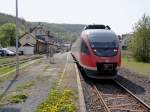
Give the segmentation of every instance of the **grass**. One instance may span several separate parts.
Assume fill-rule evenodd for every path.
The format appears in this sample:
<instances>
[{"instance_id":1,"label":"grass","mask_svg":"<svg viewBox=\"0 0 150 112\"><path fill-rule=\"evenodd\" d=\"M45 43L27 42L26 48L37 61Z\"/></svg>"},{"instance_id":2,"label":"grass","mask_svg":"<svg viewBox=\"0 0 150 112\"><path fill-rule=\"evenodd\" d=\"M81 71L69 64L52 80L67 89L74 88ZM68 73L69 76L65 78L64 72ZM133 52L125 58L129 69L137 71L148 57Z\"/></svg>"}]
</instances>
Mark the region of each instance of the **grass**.
<instances>
[{"instance_id":1,"label":"grass","mask_svg":"<svg viewBox=\"0 0 150 112\"><path fill-rule=\"evenodd\" d=\"M35 83L35 81L28 81L24 83L16 87L16 88L15 92L11 92L13 93L7 95L7 96L2 97L2 99L0 98L1 99L0 102L0 106L2 106L8 104L15 104L25 102L28 97L28 94L23 90L26 90L33 86Z\"/></svg>"},{"instance_id":2,"label":"grass","mask_svg":"<svg viewBox=\"0 0 150 112\"><path fill-rule=\"evenodd\" d=\"M24 90L28 89L34 85L35 83L35 81L28 81L16 87L16 91L11 93L11 94L8 95L4 97L1 98L3 99L0 98L1 99L0 102L0 106L2 106L8 104L15 104L25 102L28 97L28 96L27 92L26 94Z\"/></svg>"},{"instance_id":3,"label":"grass","mask_svg":"<svg viewBox=\"0 0 150 112\"><path fill-rule=\"evenodd\" d=\"M0 75L2 75L10 72L16 69L16 66L15 65L13 66L0 67ZM22 67L29 62L25 62L25 63L20 64L20 67Z\"/></svg>"},{"instance_id":4,"label":"grass","mask_svg":"<svg viewBox=\"0 0 150 112\"><path fill-rule=\"evenodd\" d=\"M72 92L73 91L67 90L66 89L62 91L58 90L51 90L51 92L49 94L47 99L40 105L38 107L36 111L37 112L75 112L76 110L76 108L74 104L73 103L74 96Z\"/></svg>"},{"instance_id":5,"label":"grass","mask_svg":"<svg viewBox=\"0 0 150 112\"><path fill-rule=\"evenodd\" d=\"M131 57L124 56L123 58L122 56L122 67L129 69L144 75L149 76L150 76L150 63L148 63L138 62Z\"/></svg>"},{"instance_id":6,"label":"grass","mask_svg":"<svg viewBox=\"0 0 150 112\"><path fill-rule=\"evenodd\" d=\"M16 68L12 66L8 66L6 67L0 67L0 75L7 73L10 71L14 70Z\"/></svg>"},{"instance_id":7,"label":"grass","mask_svg":"<svg viewBox=\"0 0 150 112\"><path fill-rule=\"evenodd\" d=\"M10 56L8 57L0 57L0 64L3 64L6 63L4 64L14 62L16 61L16 57L15 56L11 57ZM24 60L30 57L31 56L21 55L23 56L19 56L19 60ZM38 58L43 57L39 55L35 55L31 57Z\"/></svg>"},{"instance_id":8,"label":"grass","mask_svg":"<svg viewBox=\"0 0 150 112\"><path fill-rule=\"evenodd\" d=\"M28 97L29 96L25 93L22 93L14 95L8 97L7 100L11 103L18 103L25 102Z\"/></svg>"},{"instance_id":9,"label":"grass","mask_svg":"<svg viewBox=\"0 0 150 112\"><path fill-rule=\"evenodd\" d=\"M8 73L8 75L16 71L14 71L16 68L15 64L14 66L10 66L0 67L0 76ZM28 62L23 62L25 63L20 63L20 69L22 69L22 67L25 68ZM9 72L10 72L10 73L9 74Z\"/></svg>"},{"instance_id":10,"label":"grass","mask_svg":"<svg viewBox=\"0 0 150 112\"><path fill-rule=\"evenodd\" d=\"M15 92L11 95L3 97L1 101L0 102L0 106L2 106L8 104L15 104L25 102L28 97L28 94L26 93L22 93L24 92L20 93Z\"/></svg>"},{"instance_id":11,"label":"grass","mask_svg":"<svg viewBox=\"0 0 150 112\"><path fill-rule=\"evenodd\" d=\"M16 57L14 56L12 57L0 57L0 64L11 62L16 61ZM24 59L26 57L24 56L19 56L20 59Z\"/></svg>"},{"instance_id":12,"label":"grass","mask_svg":"<svg viewBox=\"0 0 150 112\"><path fill-rule=\"evenodd\" d=\"M10 62L11 61L15 61L15 58L13 57L7 58L9 57L2 57L4 58L0 58L0 64L3 63Z\"/></svg>"},{"instance_id":13,"label":"grass","mask_svg":"<svg viewBox=\"0 0 150 112\"><path fill-rule=\"evenodd\" d=\"M35 81L28 81L24 83L20 85L19 85L15 88L17 88L17 91L22 91L27 89L31 87L35 84Z\"/></svg>"},{"instance_id":14,"label":"grass","mask_svg":"<svg viewBox=\"0 0 150 112\"><path fill-rule=\"evenodd\" d=\"M14 73L15 73L15 71L16 67L10 66L12 67L0 67L0 83L4 82L6 80ZM20 69L26 68L28 65L27 63L29 62L25 62L25 63L20 64ZM39 61L38 60L38 62L39 62Z\"/></svg>"}]
</instances>

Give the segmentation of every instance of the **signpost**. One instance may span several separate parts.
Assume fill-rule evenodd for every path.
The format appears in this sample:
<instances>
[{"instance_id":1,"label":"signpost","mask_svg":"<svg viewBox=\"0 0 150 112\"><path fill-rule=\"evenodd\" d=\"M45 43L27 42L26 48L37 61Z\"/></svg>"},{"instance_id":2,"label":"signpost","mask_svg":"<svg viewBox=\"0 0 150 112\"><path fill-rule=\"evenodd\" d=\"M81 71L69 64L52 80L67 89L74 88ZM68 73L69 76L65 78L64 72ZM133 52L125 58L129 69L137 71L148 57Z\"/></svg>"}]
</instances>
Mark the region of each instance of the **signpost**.
<instances>
[{"instance_id":1,"label":"signpost","mask_svg":"<svg viewBox=\"0 0 150 112\"><path fill-rule=\"evenodd\" d=\"M19 74L19 61L18 48L18 0L16 0L16 76L20 75Z\"/></svg>"}]
</instances>

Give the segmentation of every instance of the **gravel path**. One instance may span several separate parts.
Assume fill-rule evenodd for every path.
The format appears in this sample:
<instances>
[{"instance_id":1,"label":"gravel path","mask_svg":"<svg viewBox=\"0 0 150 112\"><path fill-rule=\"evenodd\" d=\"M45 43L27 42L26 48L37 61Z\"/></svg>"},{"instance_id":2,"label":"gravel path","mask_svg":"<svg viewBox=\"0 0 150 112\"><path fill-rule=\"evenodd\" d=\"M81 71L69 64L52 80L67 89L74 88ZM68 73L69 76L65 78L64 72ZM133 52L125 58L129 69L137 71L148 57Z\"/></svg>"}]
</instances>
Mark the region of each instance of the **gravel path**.
<instances>
[{"instance_id":1,"label":"gravel path","mask_svg":"<svg viewBox=\"0 0 150 112\"><path fill-rule=\"evenodd\" d=\"M4 96L10 95L11 94L17 90L18 85L21 85L26 83L30 81L34 81L35 82L34 85L26 90L22 90L28 93L28 99L23 103L7 105L0 107L0 112L31 112L35 111L37 107L47 96L49 92L52 85L53 81L57 79L59 72L62 72L63 69L66 61L66 53L63 54L56 54L55 57L55 63L50 65L49 60L45 59L47 58L42 59L38 62L37 62L32 65L21 71L21 75L14 80L14 76L11 77L5 81L1 83L0 84L0 94L4 94Z\"/></svg>"}]
</instances>

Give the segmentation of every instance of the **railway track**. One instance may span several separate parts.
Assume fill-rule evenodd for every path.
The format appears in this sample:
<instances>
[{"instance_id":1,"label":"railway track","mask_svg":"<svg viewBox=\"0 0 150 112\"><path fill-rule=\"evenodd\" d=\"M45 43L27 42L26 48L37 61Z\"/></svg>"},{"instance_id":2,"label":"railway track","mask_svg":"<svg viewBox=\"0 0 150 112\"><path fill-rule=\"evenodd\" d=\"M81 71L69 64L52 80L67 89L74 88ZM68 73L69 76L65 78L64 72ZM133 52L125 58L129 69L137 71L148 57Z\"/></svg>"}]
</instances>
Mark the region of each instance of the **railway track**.
<instances>
[{"instance_id":1,"label":"railway track","mask_svg":"<svg viewBox=\"0 0 150 112\"><path fill-rule=\"evenodd\" d=\"M90 82L93 89L93 90L97 96L98 100L100 105L103 105L100 107L103 107L104 112L150 112L150 107L137 97L133 94L126 88L118 82L116 80L112 80L112 83L107 85L100 85L93 82ZM109 91L110 89L110 93Z\"/></svg>"},{"instance_id":2,"label":"railway track","mask_svg":"<svg viewBox=\"0 0 150 112\"><path fill-rule=\"evenodd\" d=\"M32 56L30 57L21 59L19 62L21 64L32 60L41 58L41 56ZM0 64L0 67L11 66L15 66L16 65L16 61L11 61L9 62Z\"/></svg>"},{"instance_id":3,"label":"railway track","mask_svg":"<svg viewBox=\"0 0 150 112\"><path fill-rule=\"evenodd\" d=\"M80 71L80 75L81 81L83 88L84 95L87 109L88 112L150 112L150 106L149 106L137 97L125 87L116 80L105 80L97 81L90 79L86 77L84 72ZM93 94L94 92L94 96Z\"/></svg>"}]
</instances>

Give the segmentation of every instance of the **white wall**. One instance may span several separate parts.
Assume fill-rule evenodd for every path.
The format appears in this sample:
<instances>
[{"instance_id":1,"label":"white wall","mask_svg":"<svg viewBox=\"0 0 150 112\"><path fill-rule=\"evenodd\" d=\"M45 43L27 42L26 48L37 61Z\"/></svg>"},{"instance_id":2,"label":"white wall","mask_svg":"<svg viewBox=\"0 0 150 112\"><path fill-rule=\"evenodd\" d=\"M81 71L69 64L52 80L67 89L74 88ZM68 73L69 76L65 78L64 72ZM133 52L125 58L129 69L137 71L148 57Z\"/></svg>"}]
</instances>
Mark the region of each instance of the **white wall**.
<instances>
[{"instance_id":1,"label":"white wall","mask_svg":"<svg viewBox=\"0 0 150 112\"><path fill-rule=\"evenodd\" d=\"M34 53L34 48L35 47L25 46L23 52L24 50L24 54L27 55L33 55Z\"/></svg>"}]
</instances>

